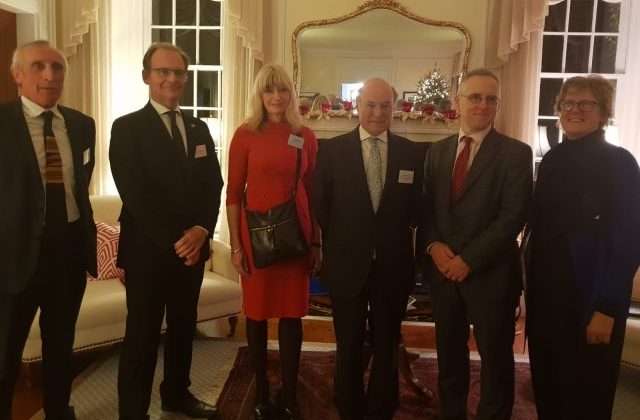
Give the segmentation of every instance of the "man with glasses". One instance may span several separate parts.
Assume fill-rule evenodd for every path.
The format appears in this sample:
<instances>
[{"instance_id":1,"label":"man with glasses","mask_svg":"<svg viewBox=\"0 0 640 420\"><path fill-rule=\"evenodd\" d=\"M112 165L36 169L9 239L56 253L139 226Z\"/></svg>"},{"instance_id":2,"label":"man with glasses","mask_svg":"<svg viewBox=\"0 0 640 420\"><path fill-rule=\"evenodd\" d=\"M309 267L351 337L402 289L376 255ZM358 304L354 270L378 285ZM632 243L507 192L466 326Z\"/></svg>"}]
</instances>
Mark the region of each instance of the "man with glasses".
<instances>
[{"instance_id":1,"label":"man with glasses","mask_svg":"<svg viewBox=\"0 0 640 420\"><path fill-rule=\"evenodd\" d=\"M532 188L532 151L528 145L499 133L492 127L499 105L499 80L488 69L477 69L465 74L455 100L460 116L460 133L431 145L425 163L423 197L418 244L418 251L427 253L425 273L431 284L431 298L435 320L439 372L440 419L466 419L469 384L469 351L467 345L471 323L482 362L480 400L476 419L510 419L514 398L514 362L512 349L515 327L515 313L521 290L521 269L516 238L523 226Z\"/></svg>"},{"instance_id":2,"label":"man with glasses","mask_svg":"<svg viewBox=\"0 0 640 420\"><path fill-rule=\"evenodd\" d=\"M164 343L164 377L160 387L162 410L180 412L192 418L216 418L216 408L199 400L189 390L192 347L196 324L198 299L204 271L204 264L210 255L209 240L213 233L218 214L223 183L213 141L206 125L179 109L179 102L185 88L189 58L180 48L168 43L153 43L143 58L142 79L149 87L150 100L143 109L119 118L113 123L110 150L110 160L113 176L123 203L120 219L121 227L117 264L125 270L128 314L124 342L121 352L118 379L119 411L121 420L147 419L162 322L166 312L167 326Z\"/></svg>"}]
</instances>

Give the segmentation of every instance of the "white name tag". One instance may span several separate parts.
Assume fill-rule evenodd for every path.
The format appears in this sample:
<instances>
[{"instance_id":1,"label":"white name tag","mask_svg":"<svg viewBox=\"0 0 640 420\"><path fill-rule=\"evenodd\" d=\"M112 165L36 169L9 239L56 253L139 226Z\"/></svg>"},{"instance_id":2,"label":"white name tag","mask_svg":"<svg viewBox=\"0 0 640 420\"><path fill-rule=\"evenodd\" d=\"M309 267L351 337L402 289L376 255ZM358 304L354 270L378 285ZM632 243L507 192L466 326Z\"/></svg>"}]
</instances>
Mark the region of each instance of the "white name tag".
<instances>
[{"instance_id":1,"label":"white name tag","mask_svg":"<svg viewBox=\"0 0 640 420\"><path fill-rule=\"evenodd\" d=\"M288 141L288 145L289 145L298 149L303 149L304 139L303 137L292 134L290 134Z\"/></svg>"},{"instance_id":2,"label":"white name tag","mask_svg":"<svg viewBox=\"0 0 640 420\"><path fill-rule=\"evenodd\" d=\"M197 158L206 157L207 155L207 150L205 145L201 144L197 145L196 144L195 152L195 156L193 157Z\"/></svg>"},{"instance_id":3,"label":"white name tag","mask_svg":"<svg viewBox=\"0 0 640 420\"><path fill-rule=\"evenodd\" d=\"M90 162L91 158L91 150L92 149L88 148L87 149L83 151L83 165L84 165Z\"/></svg>"},{"instance_id":4,"label":"white name tag","mask_svg":"<svg viewBox=\"0 0 640 420\"><path fill-rule=\"evenodd\" d=\"M398 183L403 184L411 184L413 183L414 175L414 171L408 170L399 170L399 172Z\"/></svg>"}]
</instances>

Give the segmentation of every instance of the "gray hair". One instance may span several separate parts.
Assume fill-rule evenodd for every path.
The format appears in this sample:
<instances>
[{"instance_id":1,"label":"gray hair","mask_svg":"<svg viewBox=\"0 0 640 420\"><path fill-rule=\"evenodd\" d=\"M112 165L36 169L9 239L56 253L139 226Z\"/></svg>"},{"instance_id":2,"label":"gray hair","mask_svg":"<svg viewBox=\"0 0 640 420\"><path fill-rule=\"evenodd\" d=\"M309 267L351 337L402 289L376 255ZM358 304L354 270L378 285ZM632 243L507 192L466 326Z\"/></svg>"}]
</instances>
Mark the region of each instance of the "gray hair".
<instances>
[{"instance_id":1,"label":"gray hair","mask_svg":"<svg viewBox=\"0 0 640 420\"><path fill-rule=\"evenodd\" d=\"M63 60L65 75L68 68L68 63L67 59L61 50L55 47L45 40L37 40L35 41L29 42L17 47L14 51L12 57L10 68L12 72L17 70L22 64L22 54L24 50L29 48L36 47L48 47L53 49L59 53Z\"/></svg>"},{"instance_id":2,"label":"gray hair","mask_svg":"<svg viewBox=\"0 0 640 420\"><path fill-rule=\"evenodd\" d=\"M458 90L458 94L464 93L464 89L466 84L466 81L472 77L477 76L487 77L491 78L496 81L497 86L498 84L498 89L500 89L500 81L496 75L493 71L487 68L477 68L465 73L460 83Z\"/></svg>"}]
</instances>

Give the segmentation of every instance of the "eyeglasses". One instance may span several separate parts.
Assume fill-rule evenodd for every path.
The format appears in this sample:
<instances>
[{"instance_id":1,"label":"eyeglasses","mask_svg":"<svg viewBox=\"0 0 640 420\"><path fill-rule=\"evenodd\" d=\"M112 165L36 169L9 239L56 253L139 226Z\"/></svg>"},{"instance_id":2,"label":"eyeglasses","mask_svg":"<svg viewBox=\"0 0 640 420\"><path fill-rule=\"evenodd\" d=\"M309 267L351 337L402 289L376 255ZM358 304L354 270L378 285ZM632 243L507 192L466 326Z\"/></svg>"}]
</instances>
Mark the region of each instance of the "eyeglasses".
<instances>
[{"instance_id":1,"label":"eyeglasses","mask_svg":"<svg viewBox=\"0 0 640 420\"><path fill-rule=\"evenodd\" d=\"M472 94L468 95L459 95L465 97L472 103L475 104L480 104L483 100L484 98L485 103L489 106L495 106L499 104L500 100L497 96L490 95L488 96L484 96L480 94Z\"/></svg>"},{"instance_id":2,"label":"eyeglasses","mask_svg":"<svg viewBox=\"0 0 640 420\"><path fill-rule=\"evenodd\" d=\"M580 111L585 112L590 112L594 110L599 104L595 101L581 101L577 102L570 100L564 100L560 102L559 106L562 111L569 111L573 110L576 105Z\"/></svg>"},{"instance_id":3,"label":"eyeglasses","mask_svg":"<svg viewBox=\"0 0 640 420\"><path fill-rule=\"evenodd\" d=\"M165 78L169 78L172 73L177 79L185 79L187 76L187 71L182 69L173 69L167 68L161 67L163 68L151 68L152 71L161 76Z\"/></svg>"}]
</instances>

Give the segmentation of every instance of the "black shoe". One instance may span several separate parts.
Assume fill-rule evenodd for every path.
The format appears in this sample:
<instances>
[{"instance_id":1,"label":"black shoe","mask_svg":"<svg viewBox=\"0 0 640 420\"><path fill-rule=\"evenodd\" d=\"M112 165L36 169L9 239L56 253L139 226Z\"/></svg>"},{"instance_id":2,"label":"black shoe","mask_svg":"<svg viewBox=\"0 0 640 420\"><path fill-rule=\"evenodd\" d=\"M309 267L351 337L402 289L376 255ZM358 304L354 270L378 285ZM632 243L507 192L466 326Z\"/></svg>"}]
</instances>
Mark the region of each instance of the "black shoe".
<instances>
[{"instance_id":1,"label":"black shoe","mask_svg":"<svg viewBox=\"0 0 640 420\"><path fill-rule=\"evenodd\" d=\"M218 419L218 412L217 408L196 398L189 392L182 401L176 402L162 401L161 406L161 410L169 412L179 412L191 418Z\"/></svg>"},{"instance_id":2,"label":"black shoe","mask_svg":"<svg viewBox=\"0 0 640 420\"><path fill-rule=\"evenodd\" d=\"M73 406L69 406L66 411L62 415L54 417L50 417L50 416L45 417L45 420L76 420L76 418L75 411Z\"/></svg>"},{"instance_id":3,"label":"black shoe","mask_svg":"<svg viewBox=\"0 0 640 420\"><path fill-rule=\"evenodd\" d=\"M297 420L301 419L298 406L297 401L285 401L281 392L276 395L276 418L283 420Z\"/></svg>"},{"instance_id":4,"label":"black shoe","mask_svg":"<svg viewBox=\"0 0 640 420\"><path fill-rule=\"evenodd\" d=\"M259 402L254 406L253 413L253 418L256 420L272 420L272 412L273 410L271 404L268 402Z\"/></svg>"}]
</instances>

